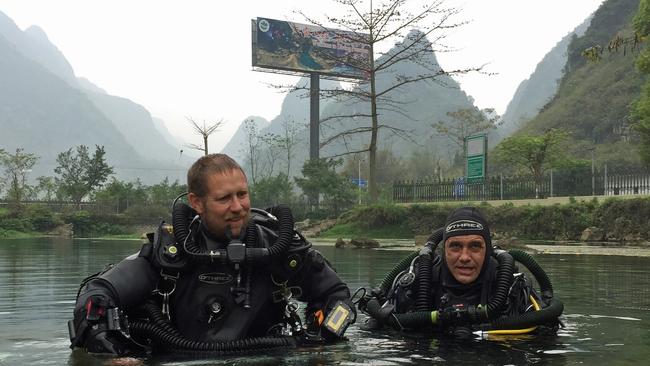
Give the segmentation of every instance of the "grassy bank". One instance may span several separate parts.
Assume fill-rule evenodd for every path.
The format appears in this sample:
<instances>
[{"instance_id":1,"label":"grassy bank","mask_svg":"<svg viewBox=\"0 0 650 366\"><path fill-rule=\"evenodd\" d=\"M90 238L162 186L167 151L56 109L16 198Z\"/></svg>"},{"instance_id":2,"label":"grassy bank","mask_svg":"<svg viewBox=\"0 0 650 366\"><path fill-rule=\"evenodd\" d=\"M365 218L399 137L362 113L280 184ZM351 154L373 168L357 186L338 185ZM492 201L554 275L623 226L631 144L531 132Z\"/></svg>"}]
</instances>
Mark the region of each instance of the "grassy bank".
<instances>
[{"instance_id":1,"label":"grassy bank","mask_svg":"<svg viewBox=\"0 0 650 366\"><path fill-rule=\"evenodd\" d=\"M418 235L427 235L437 228L443 225L449 212L456 207L471 205L478 206L488 219L495 238L506 238L515 237L527 240L579 241L586 228L592 233L590 241L637 242L650 241L650 197L600 198L578 200L570 198L506 202L486 202L476 203L466 202L435 204L405 204L360 206L346 212L339 217L336 225L319 235L324 238L342 238L363 237L381 239L411 239ZM0 211L0 238L20 238L53 235L83 238L138 239L145 233L153 231L161 220L157 212L139 212L135 214L113 214L76 211L53 213L46 207L35 206L13 211L8 210Z\"/></svg>"},{"instance_id":2,"label":"grassy bank","mask_svg":"<svg viewBox=\"0 0 650 366\"><path fill-rule=\"evenodd\" d=\"M650 197L624 199L616 198L582 200L568 199L566 203L554 203L547 205L536 205L532 203L521 205L510 203L491 204L484 202L477 205L487 218L491 225L491 230L497 238L506 237L514 237L531 240L540 240L579 241L586 228L592 233L590 240L597 241L624 242L650 241ZM321 235L325 237L349 237L362 236L376 238L412 238L417 235L427 235L437 228L443 225L449 212L454 208L468 205L467 201L456 204L373 205L354 208L341 216L335 226Z\"/></svg>"},{"instance_id":3,"label":"grassy bank","mask_svg":"<svg viewBox=\"0 0 650 366\"><path fill-rule=\"evenodd\" d=\"M0 238L17 238L51 236L86 238L137 239L144 233L153 231L165 214L155 210L132 210L122 214L109 213L70 209L62 212L54 212L46 205L15 205L10 209L0 209Z\"/></svg>"}]
</instances>

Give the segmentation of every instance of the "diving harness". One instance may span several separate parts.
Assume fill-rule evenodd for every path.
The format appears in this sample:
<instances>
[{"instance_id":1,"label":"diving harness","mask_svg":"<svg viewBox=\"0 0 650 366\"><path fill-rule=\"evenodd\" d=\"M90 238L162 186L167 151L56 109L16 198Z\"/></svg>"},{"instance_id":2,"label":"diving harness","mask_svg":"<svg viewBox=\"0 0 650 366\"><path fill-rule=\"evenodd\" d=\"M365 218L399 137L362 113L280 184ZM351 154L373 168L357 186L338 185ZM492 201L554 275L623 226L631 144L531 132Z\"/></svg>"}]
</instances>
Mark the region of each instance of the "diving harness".
<instances>
[{"instance_id":1,"label":"diving harness","mask_svg":"<svg viewBox=\"0 0 650 366\"><path fill-rule=\"evenodd\" d=\"M162 222L156 232L148 234L149 243L144 244L139 256L147 258L160 272L160 279L153 294L161 297L160 303L150 298L142 308L148 320L129 320L125 312L115 306L106 310L106 330L115 331L130 344L128 348L143 349L147 348L135 340L147 340L151 345L182 352L205 352L216 354L295 347L299 344L319 343L323 340L320 335L307 332L297 312L298 306L291 299L296 289L287 286L286 276L301 267L303 258L300 254L312 246L302 235L294 230L294 221L290 209L285 206L276 206L266 211L253 208L251 222L246 228L245 243L227 233L229 241L225 248L207 250L195 242L196 235L200 234L200 218L192 208L183 203L176 203L182 195L175 199L172 205L172 226ZM272 294L274 303L284 303L284 314L283 321L270 328L269 336L210 342L197 341L186 338L172 325L169 299L176 289L176 283L182 272L194 264L216 263L233 265L236 275L235 285L231 289L235 302L246 309L250 308L251 268L255 265L272 266L272 281L278 287ZM256 245L264 234L264 225L277 230L277 237L268 248ZM73 347L80 338L72 320L68 326ZM325 320L326 324L332 315L338 314L347 305L337 303ZM211 309L216 316L221 310L220 303L213 303ZM106 270L83 280L80 290L90 280L106 272ZM119 347L115 353L123 353L125 347ZM299 245L291 244L300 241Z\"/></svg>"},{"instance_id":2,"label":"diving harness","mask_svg":"<svg viewBox=\"0 0 650 366\"><path fill-rule=\"evenodd\" d=\"M493 255L498 263L496 278L496 289L490 301L486 304L471 305L467 304L458 304L431 311L433 302L432 295L432 269L434 265L441 265L441 259L435 252L437 245L441 242L444 228L438 228L428 239L422 250L414 252L404 258L387 274L378 287L367 294L363 287L356 291L363 293L357 302L357 307L378 324L387 324L398 330L410 329L421 330L430 329L434 326L441 328L453 326L469 326L476 330L475 334L519 334L531 332L539 325L559 322L558 318L563 312L563 303L554 297L552 284L547 274L530 255L520 250L502 250L496 247ZM505 316L501 315L515 281L522 278L515 274L515 260L524 265L533 275L540 287L541 297L534 294L526 294L532 305L532 310L519 314ZM397 312L394 302L395 292L398 288L410 287L414 291L412 311L401 313Z\"/></svg>"}]
</instances>

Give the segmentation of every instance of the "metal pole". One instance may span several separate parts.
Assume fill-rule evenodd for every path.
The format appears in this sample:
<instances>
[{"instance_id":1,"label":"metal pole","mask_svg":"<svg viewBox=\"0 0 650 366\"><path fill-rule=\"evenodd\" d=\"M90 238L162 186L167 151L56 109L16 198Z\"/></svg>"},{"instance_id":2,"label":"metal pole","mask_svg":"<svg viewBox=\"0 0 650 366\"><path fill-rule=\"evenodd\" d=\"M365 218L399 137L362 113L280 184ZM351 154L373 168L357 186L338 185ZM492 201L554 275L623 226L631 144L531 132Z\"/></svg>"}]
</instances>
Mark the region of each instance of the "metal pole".
<instances>
[{"instance_id":1,"label":"metal pole","mask_svg":"<svg viewBox=\"0 0 650 366\"><path fill-rule=\"evenodd\" d=\"M361 205L361 183L360 185L361 179L361 159L359 159L358 162L358 204Z\"/></svg>"},{"instance_id":2,"label":"metal pole","mask_svg":"<svg viewBox=\"0 0 650 366\"><path fill-rule=\"evenodd\" d=\"M310 76L310 160L315 160L319 159L319 74L315 73L311 73Z\"/></svg>"},{"instance_id":3,"label":"metal pole","mask_svg":"<svg viewBox=\"0 0 650 366\"><path fill-rule=\"evenodd\" d=\"M592 149L591 153L592 163L591 167L592 179L592 196L595 196L595 168L594 153L594 149Z\"/></svg>"}]
</instances>

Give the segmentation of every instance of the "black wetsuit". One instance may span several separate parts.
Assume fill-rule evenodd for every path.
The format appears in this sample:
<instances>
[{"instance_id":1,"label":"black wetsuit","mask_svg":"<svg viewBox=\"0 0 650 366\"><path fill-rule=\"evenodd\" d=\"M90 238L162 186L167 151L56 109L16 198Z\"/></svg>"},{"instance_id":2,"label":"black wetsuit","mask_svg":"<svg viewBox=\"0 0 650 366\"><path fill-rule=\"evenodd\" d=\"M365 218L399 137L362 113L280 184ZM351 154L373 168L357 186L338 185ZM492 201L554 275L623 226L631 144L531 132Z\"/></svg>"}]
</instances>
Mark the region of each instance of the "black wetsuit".
<instances>
[{"instance_id":1,"label":"black wetsuit","mask_svg":"<svg viewBox=\"0 0 650 366\"><path fill-rule=\"evenodd\" d=\"M349 303L350 291L319 252L311 248L301 236L295 234L287 254L268 263L239 264L239 269L233 262L205 263L189 261L179 270L165 268L156 262L151 252L161 248L144 249L138 254L128 257L106 272L92 279L83 286L76 303L74 324L77 330L76 339L72 338L72 345L86 348L94 334L80 326L87 315L89 298L97 299L106 307L117 307L128 313L129 321L146 318L142 305L149 301L164 308L165 301L160 293L169 293L167 300L171 325L185 338L197 341L210 342L270 335L283 322L288 297L307 302L305 312L308 316L321 309L325 315L338 299ZM257 225L261 235L254 246L269 248L275 239L276 231L259 223L253 214L249 225ZM228 244L222 239L210 237L203 228L201 234L194 236L198 245L207 251L226 248ZM161 235L172 235L159 228Z\"/></svg>"},{"instance_id":2,"label":"black wetsuit","mask_svg":"<svg viewBox=\"0 0 650 366\"><path fill-rule=\"evenodd\" d=\"M459 305L461 306L487 304L493 300L496 290L496 283L498 264L497 260L490 256L483 267L478 278L472 284L462 284L455 280L442 259L438 261L431 267L430 288L431 301L429 311L443 311ZM539 300L532 283L524 274L517 273L508 293L506 302L496 317L522 314L531 308L530 294ZM395 313L402 314L416 311L415 305L419 283L417 275L409 286L400 286L400 277L399 275L390 293L389 303L395 307ZM445 324L438 327L440 331L454 332L459 327L472 329L472 324L462 322L458 324ZM418 266L416 262L414 273L418 273ZM406 272L400 276L408 276Z\"/></svg>"}]
</instances>

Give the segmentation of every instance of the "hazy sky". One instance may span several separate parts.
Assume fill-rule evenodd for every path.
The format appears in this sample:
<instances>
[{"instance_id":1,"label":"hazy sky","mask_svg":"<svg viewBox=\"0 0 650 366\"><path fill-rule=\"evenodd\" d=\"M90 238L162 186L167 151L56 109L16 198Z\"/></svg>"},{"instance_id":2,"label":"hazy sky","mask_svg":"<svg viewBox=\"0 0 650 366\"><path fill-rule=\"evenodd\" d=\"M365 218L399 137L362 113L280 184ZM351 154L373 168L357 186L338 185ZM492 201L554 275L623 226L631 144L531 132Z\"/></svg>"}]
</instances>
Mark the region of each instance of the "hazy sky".
<instances>
[{"instance_id":1,"label":"hazy sky","mask_svg":"<svg viewBox=\"0 0 650 366\"><path fill-rule=\"evenodd\" d=\"M85 77L111 94L127 98L146 107L155 116L163 119L171 133L186 141L199 144L201 140L192 131L185 117L209 121L223 118L228 122L210 141L211 146L221 149L245 117L255 115L271 120L279 113L283 95L268 87L266 83L293 83L299 78L252 71L250 20L259 16L305 23L303 19L292 10L299 9L316 18L325 14L332 15L336 10L329 1L285 0L264 1L166 0L0 0L0 10L14 20L22 30L34 24L40 26L70 62L77 76ZM458 80L465 92L472 96L479 108L494 108L502 114L520 82L529 76L543 56L564 36L596 10L603 0L447 0L443 4L463 9L456 19L471 22L448 33L445 43L457 48L457 52L437 55L440 63L446 69L487 64L486 71L498 74L466 76Z\"/></svg>"}]
</instances>

